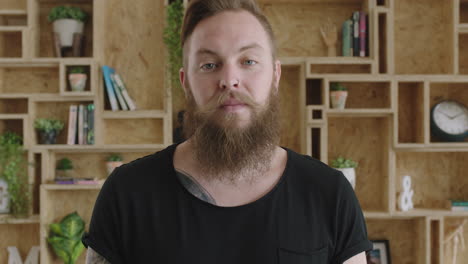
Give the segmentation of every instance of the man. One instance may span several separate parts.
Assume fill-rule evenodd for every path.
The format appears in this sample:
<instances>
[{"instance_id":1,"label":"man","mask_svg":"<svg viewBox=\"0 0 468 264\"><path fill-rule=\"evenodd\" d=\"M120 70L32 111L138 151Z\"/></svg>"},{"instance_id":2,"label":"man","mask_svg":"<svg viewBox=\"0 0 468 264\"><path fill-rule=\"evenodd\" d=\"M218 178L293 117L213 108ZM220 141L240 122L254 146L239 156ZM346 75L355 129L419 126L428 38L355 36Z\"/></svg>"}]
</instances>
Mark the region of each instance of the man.
<instances>
[{"instance_id":1,"label":"man","mask_svg":"<svg viewBox=\"0 0 468 264\"><path fill-rule=\"evenodd\" d=\"M327 166L319 161L278 146L279 136L278 94L281 66L276 57L276 46L271 26L252 0L192 0L185 16L182 35L184 66L179 73L189 103L184 118L184 133L188 140L121 166L110 175L99 194L94 210L89 233L84 236L83 243L88 246L87 263L292 263L335 263L358 264L366 263L365 251L371 249L362 212L352 188L342 173Z\"/></svg>"}]
</instances>

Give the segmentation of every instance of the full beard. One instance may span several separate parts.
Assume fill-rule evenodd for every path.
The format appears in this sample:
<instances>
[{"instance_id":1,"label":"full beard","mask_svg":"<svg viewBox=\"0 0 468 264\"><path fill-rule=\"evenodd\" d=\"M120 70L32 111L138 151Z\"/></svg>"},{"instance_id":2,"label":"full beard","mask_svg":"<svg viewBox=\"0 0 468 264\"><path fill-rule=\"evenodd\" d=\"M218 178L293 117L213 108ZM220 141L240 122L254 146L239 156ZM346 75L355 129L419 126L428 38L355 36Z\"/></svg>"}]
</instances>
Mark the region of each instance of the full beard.
<instances>
[{"instance_id":1,"label":"full beard","mask_svg":"<svg viewBox=\"0 0 468 264\"><path fill-rule=\"evenodd\" d=\"M273 156L280 137L279 114L279 97L272 84L267 102L264 106L259 105L247 96L231 91L223 93L213 99L205 106L197 106L189 88L186 112L184 116L184 136L190 140L194 150L193 154L201 169L204 173L203 177L209 180L215 180L226 183L235 184L241 180L250 182L255 181L258 176L266 172L270 167ZM226 113L220 109L220 105L231 96L246 104L250 112L250 119L244 127L236 126L239 116L235 113Z\"/></svg>"}]
</instances>

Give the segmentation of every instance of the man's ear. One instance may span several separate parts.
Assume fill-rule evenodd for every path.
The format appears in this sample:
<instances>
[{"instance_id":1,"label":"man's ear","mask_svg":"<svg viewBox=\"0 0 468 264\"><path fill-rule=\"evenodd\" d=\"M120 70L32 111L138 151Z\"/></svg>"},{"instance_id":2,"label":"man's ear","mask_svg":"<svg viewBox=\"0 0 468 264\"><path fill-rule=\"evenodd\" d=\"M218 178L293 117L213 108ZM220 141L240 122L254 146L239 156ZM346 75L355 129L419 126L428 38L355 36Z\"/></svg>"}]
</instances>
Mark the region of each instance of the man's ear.
<instances>
[{"instance_id":1,"label":"man's ear","mask_svg":"<svg viewBox=\"0 0 468 264\"><path fill-rule=\"evenodd\" d=\"M182 66L179 71L179 78L181 85L182 89L183 88L185 95L186 97L187 95L186 78L186 73L185 75L184 69Z\"/></svg>"},{"instance_id":2,"label":"man's ear","mask_svg":"<svg viewBox=\"0 0 468 264\"><path fill-rule=\"evenodd\" d=\"M275 77L274 79L276 91L277 93L279 89L279 84L281 76L281 64L280 60L276 60L275 62L274 69L274 75Z\"/></svg>"}]
</instances>

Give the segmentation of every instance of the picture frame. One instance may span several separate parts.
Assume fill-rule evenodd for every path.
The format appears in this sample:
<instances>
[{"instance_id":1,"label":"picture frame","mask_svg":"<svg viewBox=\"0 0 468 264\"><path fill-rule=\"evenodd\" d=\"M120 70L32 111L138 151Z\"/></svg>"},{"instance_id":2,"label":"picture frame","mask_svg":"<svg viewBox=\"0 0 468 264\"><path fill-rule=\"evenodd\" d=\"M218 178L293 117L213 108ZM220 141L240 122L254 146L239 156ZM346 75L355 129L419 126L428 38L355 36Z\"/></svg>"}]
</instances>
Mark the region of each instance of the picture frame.
<instances>
[{"instance_id":1,"label":"picture frame","mask_svg":"<svg viewBox=\"0 0 468 264\"><path fill-rule=\"evenodd\" d=\"M369 250L366 255L368 264L391 264L391 256L390 251L389 240L370 240L373 244L373 248L370 252Z\"/></svg>"}]
</instances>

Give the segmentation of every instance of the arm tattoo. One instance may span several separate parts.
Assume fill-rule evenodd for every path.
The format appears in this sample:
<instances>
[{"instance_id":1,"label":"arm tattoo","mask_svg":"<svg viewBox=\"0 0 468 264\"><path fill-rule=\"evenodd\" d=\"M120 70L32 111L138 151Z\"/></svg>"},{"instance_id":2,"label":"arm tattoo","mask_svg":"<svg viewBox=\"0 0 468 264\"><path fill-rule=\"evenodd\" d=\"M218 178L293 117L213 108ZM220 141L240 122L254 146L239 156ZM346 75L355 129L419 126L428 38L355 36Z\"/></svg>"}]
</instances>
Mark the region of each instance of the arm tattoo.
<instances>
[{"instance_id":1,"label":"arm tattoo","mask_svg":"<svg viewBox=\"0 0 468 264\"><path fill-rule=\"evenodd\" d=\"M89 247L88 247L87 251L86 260L86 264L111 264L107 260Z\"/></svg>"},{"instance_id":2,"label":"arm tattoo","mask_svg":"<svg viewBox=\"0 0 468 264\"><path fill-rule=\"evenodd\" d=\"M209 203L217 205L216 204L216 202L213 197L209 194L207 190L202 187L194 178L187 173L183 171L179 170L176 170L176 174L183 186L191 193L198 198Z\"/></svg>"}]
</instances>

